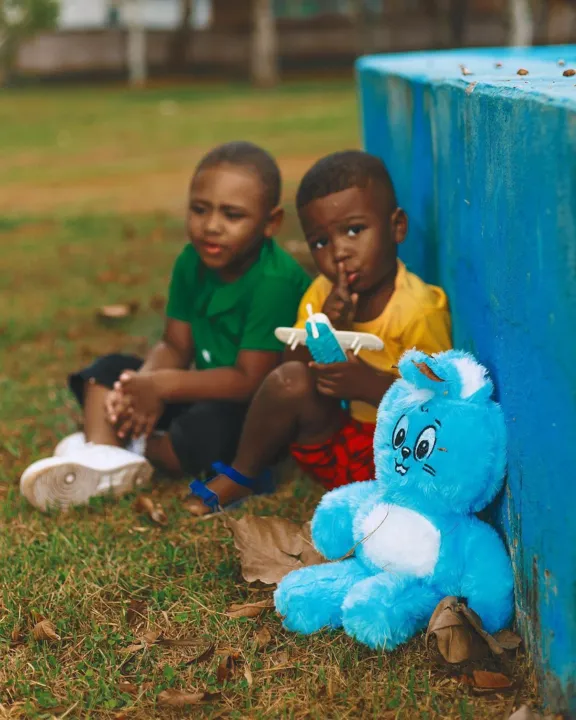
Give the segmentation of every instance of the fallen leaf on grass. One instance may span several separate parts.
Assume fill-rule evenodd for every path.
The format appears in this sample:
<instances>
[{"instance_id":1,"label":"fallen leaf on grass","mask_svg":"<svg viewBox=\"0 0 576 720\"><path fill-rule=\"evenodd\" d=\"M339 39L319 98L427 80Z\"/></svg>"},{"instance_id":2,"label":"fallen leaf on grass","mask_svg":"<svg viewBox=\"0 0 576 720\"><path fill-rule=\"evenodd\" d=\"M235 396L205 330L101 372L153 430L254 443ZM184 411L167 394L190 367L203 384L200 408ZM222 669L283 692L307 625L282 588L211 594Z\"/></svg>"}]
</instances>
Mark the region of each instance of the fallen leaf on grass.
<instances>
[{"instance_id":1,"label":"fallen leaf on grass","mask_svg":"<svg viewBox=\"0 0 576 720\"><path fill-rule=\"evenodd\" d=\"M512 680L502 673L479 670L474 670L471 676L467 675L461 676L461 681L478 691L489 692L507 690L513 687Z\"/></svg>"},{"instance_id":2,"label":"fallen leaf on grass","mask_svg":"<svg viewBox=\"0 0 576 720\"><path fill-rule=\"evenodd\" d=\"M33 628L33 636L38 641L55 642L61 639L57 633L54 624L50 621L45 619L38 622Z\"/></svg>"},{"instance_id":3,"label":"fallen leaf on grass","mask_svg":"<svg viewBox=\"0 0 576 720\"><path fill-rule=\"evenodd\" d=\"M522 638L515 633L509 630L501 630L494 635L494 638L500 646L506 650L513 650L518 648L522 642Z\"/></svg>"},{"instance_id":4,"label":"fallen leaf on grass","mask_svg":"<svg viewBox=\"0 0 576 720\"><path fill-rule=\"evenodd\" d=\"M128 653L136 652L149 647L156 644L161 637L161 633L157 631L149 631L139 638L139 642L136 644L132 644L123 650L123 652Z\"/></svg>"},{"instance_id":5,"label":"fallen leaf on grass","mask_svg":"<svg viewBox=\"0 0 576 720\"><path fill-rule=\"evenodd\" d=\"M473 670L473 680L475 688L490 690L494 690L510 688L513 683L507 676L501 673L478 670Z\"/></svg>"},{"instance_id":6,"label":"fallen leaf on grass","mask_svg":"<svg viewBox=\"0 0 576 720\"><path fill-rule=\"evenodd\" d=\"M244 670L244 676L246 680L249 687L252 687L253 683L253 677L250 669L247 665Z\"/></svg>"},{"instance_id":7,"label":"fallen leaf on grass","mask_svg":"<svg viewBox=\"0 0 576 720\"><path fill-rule=\"evenodd\" d=\"M290 659L289 654L288 652L284 650L278 653L277 654L273 659L274 664L278 666L279 665L287 665Z\"/></svg>"},{"instance_id":8,"label":"fallen leaf on grass","mask_svg":"<svg viewBox=\"0 0 576 720\"><path fill-rule=\"evenodd\" d=\"M224 684L234 673L236 669L236 665L239 658L240 657L238 653L227 653L222 657L217 670L217 680L218 684Z\"/></svg>"},{"instance_id":9,"label":"fallen leaf on grass","mask_svg":"<svg viewBox=\"0 0 576 720\"><path fill-rule=\"evenodd\" d=\"M486 655L488 648L495 656L501 656L505 651L517 648L521 641L519 637L510 631L501 631L496 637L484 630L481 618L463 602L452 596L448 596L438 604L430 620L426 635L426 644L428 648L432 635L436 638L437 646L440 653L445 660L450 663L458 663L470 660L476 660Z\"/></svg>"},{"instance_id":10,"label":"fallen leaf on grass","mask_svg":"<svg viewBox=\"0 0 576 720\"><path fill-rule=\"evenodd\" d=\"M311 544L309 526L301 526L282 518L247 515L238 520L226 517L226 524L233 534L235 546L239 552L243 578L248 582L260 581L266 584L275 584L291 571L310 565L320 564L326 561L316 551Z\"/></svg>"},{"instance_id":11,"label":"fallen leaf on grass","mask_svg":"<svg viewBox=\"0 0 576 720\"><path fill-rule=\"evenodd\" d=\"M438 650L444 659L450 663L459 663L474 658L482 657L485 648L483 643L473 631L466 619L458 610L459 603L457 597L446 597L437 606L430 620L426 635L426 644L428 648L432 635L436 638Z\"/></svg>"},{"instance_id":12,"label":"fallen leaf on grass","mask_svg":"<svg viewBox=\"0 0 576 720\"><path fill-rule=\"evenodd\" d=\"M140 514L145 514L154 522L161 525L166 525L168 522L168 518L160 503L155 503L153 499L146 495L142 495L137 497L133 505L134 511Z\"/></svg>"},{"instance_id":13,"label":"fallen leaf on grass","mask_svg":"<svg viewBox=\"0 0 576 720\"><path fill-rule=\"evenodd\" d=\"M124 320L137 312L139 305L136 301L129 303L122 303L111 305L103 306L98 309L96 314L98 319L105 322Z\"/></svg>"},{"instance_id":14,"label":"fallen leaf on grass","mask_svg":"<svg viewBox=\"0 0 576 720\"><path fill-rule=\"evenodd\" d=\"M19 626L17 626L12 630L11 635L10 644L10 648L15 648L24 644L25 644L25 639L23 634Z\"/></svg>"},{"instance_id":15,"label":"fallen leaf on grass","mask_svg":"<svg viewBox=\"0 0 576 720\"><path fill-rule=\"evenodd\" d=\"M188 647L196 645L196 640L193 638L165 638L160 631L149 631L140 637L138 644L132 644L123 650L124 652L129 653L138 651L154 645L162 647Z\"/></svg>"},{"instance_id":16,"label":"fallen leaf on grass","mask_svg":"<svg viewBox=\"0 0 576 720\"><path fill-rule=\"evenodd\" d=\"M254 618L258 616L266 610L274 608L274 603L272 599L268 599L253 603L239 604L233 603L228 610L226 614L232 618Z\"/></svg>"},{"instance_id":17,"label":"fallen leaf on grass","mask_svg":"<svg viewBox=\"0 0 576 720\"><path fill-rule=\"evenodd\" d=\"M209 647L202 653L198 656L190 660L186 661L185 665L191 665L206 662L212 658L215 652L216 645L214 643Z\"/></svg>"},{"instance_id":18,"label":"fallen leaf on grass","mask_svg":"<svg viewBox=\"0 0 576 720\"><path fill-rule=\"evenodd\" d=\"M198 705L209 702L212 702L220 698L220 693L212 693L204 691L195 693L174 689L168 689L158 694L157 701L160 706L167 707L185 707L191 705Z\"/></svg>"},{"instance_id":19,"label":"fallen leaf on grass","mask_svg":"<svg viewBox=\"0 0 576 720\"><path fill-rule=\"evenodd\" d=\"M120 682L116 684L116 688L121 692L134 696L138 695L139 690L138 686L132 683L128 682Z\"/></svg>"},{"instance_id":20,"label":"fallen leaf on grass","mask_svg":"<svg viewBox=\"0 0 576 720\"><path fill-rule=\"evenodd\" d=\"M144 601L133 599L132 598L126 612L126 618L127 624L132 627L137 625L146 620L147 603Z\"/></svg>"},{"instance_id":21,"label":"fallen leaf on grass","mask_svg":"<svg viewBox=\"0 0 576 720\"><path fill-rule=\"evenodd\" d=\"M256 645L258 649L262 649L268 645L272 639L272 636L268 628L264 627L257 632L255 634Z\"/></svg>"},{"instance_id":22,"label":"fallen leaf on grass","mask_svg":"<svg viewBox=\"0 0 576 720\"><path fill-rule=\"evenodd\" d=\"M160 637L156 644L160 646L167 647L189 647L196 646L197 642L196 638L168 638Z\"/></svg>"}]
</instances>

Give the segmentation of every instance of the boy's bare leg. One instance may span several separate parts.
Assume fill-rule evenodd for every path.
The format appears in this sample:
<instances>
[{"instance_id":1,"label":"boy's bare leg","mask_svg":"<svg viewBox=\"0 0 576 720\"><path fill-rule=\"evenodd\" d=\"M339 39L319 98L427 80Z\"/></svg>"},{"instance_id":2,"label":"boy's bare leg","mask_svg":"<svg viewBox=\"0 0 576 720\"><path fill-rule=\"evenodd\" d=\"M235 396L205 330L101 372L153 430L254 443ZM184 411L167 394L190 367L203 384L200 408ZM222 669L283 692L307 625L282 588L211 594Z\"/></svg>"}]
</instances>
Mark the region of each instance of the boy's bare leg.
<instances>
[{"instance_id":1,"label":"boy's bare leg","mask_svg":"<svg viewBox=\"0 0 576 720\"><path fill-rule=\"evenodd\" d=\"M111 391L106 387L89 381L85 383L84 400L84 432L87 441L95 444L122 447L123 443L118 437L114 428L110 423L106 414L105 403L107 395Z\"/></svg>"},{"instance_id":2,"label":"boy's bare leg","mask_svg":"<svg viewBox=\"0 0 576 720\"><path fill-rule=\"evenodd\" d=\"M177 476L182 474L182 469L178 458L174 451L172 443L168 434L153 434L147 439L146 452L146 457L154 466L159 467L171 474Z\"/></svg>"},{"instance_id":3,"label":"boy's bare leg","mask_svg":"<svg viewBox=\"0 0 576 720\"><path fill-rule=\"evenodd\" d=\"M339 401L320 395L316 390L313 376L307 365L299 362L288 362L273 371L265 380L256 394L247 414L237 453L232 465L238 471L247 477L256 478L269 466L278 460L292 443L305 444L314 444L326 441L341 427L341 417L339 411ZM219 475L208 483L208 487L218 495L222 505L249 495L250 491L237 484L225 475ZM209 511L201 500L194 498L188 507L193 514L202 515Z\"/></svg>"}]
</instances>

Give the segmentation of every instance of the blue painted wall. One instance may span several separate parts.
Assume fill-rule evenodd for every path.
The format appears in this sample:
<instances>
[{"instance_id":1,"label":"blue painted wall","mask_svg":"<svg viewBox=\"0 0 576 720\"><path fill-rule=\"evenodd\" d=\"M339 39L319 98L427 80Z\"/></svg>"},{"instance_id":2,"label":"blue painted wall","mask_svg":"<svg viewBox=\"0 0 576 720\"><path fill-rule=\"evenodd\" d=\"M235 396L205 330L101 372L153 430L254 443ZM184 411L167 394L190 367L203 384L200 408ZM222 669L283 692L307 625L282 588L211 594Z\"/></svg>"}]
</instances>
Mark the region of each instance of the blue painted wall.
<instances>
[{"instance_id":1,"label":"blue painted wall","mask_svg":"<svg viewBox=\"0 0 576 720\"><path fill-rule=\"evenodd\" d=\"M552 708L576 716L576 77L563 77L564 69L576 66L576 46L523 50L499 49L366 57L357 64L366 148L384 159L394 179L401 205L408 211L411 227L402 255L409 266L427 280L439 283L447 290L452 305L456 346L471 350L492 371L509 427L509 482L502 513L516 568L518 618L540 672L543 691ZM530 71L524 78L516 74L520 67ZM463 76L459 65L474 74Z\"/></svg>"}]
</instances>

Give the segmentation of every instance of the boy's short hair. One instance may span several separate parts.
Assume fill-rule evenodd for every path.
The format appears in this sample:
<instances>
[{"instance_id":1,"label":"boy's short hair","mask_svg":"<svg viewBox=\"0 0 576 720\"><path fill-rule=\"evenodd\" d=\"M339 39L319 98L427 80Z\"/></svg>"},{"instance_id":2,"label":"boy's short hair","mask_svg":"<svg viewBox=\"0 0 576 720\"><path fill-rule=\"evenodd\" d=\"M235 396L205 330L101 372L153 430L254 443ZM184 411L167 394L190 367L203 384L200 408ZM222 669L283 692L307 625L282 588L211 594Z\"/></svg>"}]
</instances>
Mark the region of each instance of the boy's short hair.
<instances>
[{"instance_id":1,"label":"boy's short hair","mask_svg":"<svg viewBox=\"0 0 576 720\"><path fill-rule=\"evenodd\" d=\"M218 146L206 154L196 167L195 174L204 169L210 168L225 163L242 167L248 167L256 172L264 186L267 200L271 209L275 207L280 203L281 193L281 176L277 163L269 153L260 147L250 142L244 141L233 141Z\"/></svg>"},{"instance_id":2,"label":"boy's short hair","mask_svg":"<svg viewBox=\"0 0 576 720\"><path fill-rule=\"evenodd\" d=\"M354 187L364 188L373 182L379 184L391 200L393 206L390 210L396 209L397 204L396 195L391 178L385 165L381 159L368 153L357 150L347 150L331 154L317 161L307 172L302 179L297 192L296 201L298 211L314 200Z\"/></svg>"}]
</instances>

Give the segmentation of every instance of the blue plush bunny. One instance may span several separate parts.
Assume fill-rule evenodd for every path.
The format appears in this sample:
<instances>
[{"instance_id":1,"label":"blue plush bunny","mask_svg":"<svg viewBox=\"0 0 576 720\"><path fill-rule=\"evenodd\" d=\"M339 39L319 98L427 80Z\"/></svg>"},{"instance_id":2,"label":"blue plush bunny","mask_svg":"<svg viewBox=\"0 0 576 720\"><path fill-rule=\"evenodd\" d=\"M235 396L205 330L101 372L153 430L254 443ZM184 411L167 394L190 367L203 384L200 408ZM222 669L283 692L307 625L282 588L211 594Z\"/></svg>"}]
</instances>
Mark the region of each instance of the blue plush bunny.
<instances>
[{"instance_id":1,"label":"blue plush bunny","mask_svg":"<svg viewBox=\"0 0 576 720\"><path fill-rule=\"evenodd\" d=\"M319 552L334 562L293 571L279 583L274 601L287 629L307 634L328 627L342 627L351 636L373 648L392 649L425 626L438 602L445 596L464 597L491 633L505 626L511 618L513 606L513 584L510 560L496 531L473 515L489 504L502 486L506 461L506 435L502 410L491 398L493 387L486 370L471 355L453 350L431 356L412 349L400 361L401 378L392 386L380 404L374 442L376 480L348 485L324 495L312 520L312 539Z\"/></svg>"}]
</instances>

